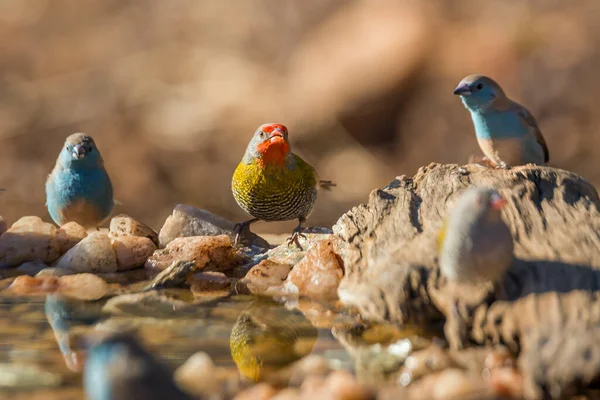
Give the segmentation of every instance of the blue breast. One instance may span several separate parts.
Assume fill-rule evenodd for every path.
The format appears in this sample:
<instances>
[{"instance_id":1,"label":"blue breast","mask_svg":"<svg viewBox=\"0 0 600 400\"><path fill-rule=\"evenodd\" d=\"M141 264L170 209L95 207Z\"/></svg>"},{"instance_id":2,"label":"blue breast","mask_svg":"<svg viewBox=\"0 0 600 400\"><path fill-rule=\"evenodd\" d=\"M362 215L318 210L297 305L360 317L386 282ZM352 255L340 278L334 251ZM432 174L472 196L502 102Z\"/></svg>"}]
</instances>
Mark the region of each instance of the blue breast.
<instances>
[{"instance_id":1,"label":"blue breast","mask_svg":"<svg viewBox=\"0 0 600 400\"><path fill-rule=\"evenodd\" d=\"M83 200L95 206L100 210L102 215L108 215L112 209L113 205L113 194L111 182L106 172L103 168L89 168L83 169L67 168L65 169L55 170L46 184L47 202L48 209L53 219L57 220L59 210L74 202Z\"/></svg>"},{"instance_id":2,"label":"blue breast","mask_svg":"<svg viewBox=\"0 0 600 400\"><path fill-rule=\"evenodd\" d=\"M488 111L479 111L471 112L472 118L474 124L477 137L481 139L495 139L516 138L525 136L528 132L528 127L518 115L510 110L504 111L499 111L492 110Z\"/></svg>"}]
</instances>

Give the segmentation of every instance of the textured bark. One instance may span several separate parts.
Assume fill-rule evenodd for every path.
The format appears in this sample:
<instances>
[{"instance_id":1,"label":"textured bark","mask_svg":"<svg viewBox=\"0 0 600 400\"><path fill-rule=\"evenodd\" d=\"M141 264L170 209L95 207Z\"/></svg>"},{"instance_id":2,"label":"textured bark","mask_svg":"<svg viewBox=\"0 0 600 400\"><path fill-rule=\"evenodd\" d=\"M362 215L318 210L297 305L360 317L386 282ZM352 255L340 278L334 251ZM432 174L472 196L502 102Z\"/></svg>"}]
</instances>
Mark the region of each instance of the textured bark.
<instances>
[{"instance_id":1,"label":"textured bark","mask_svg":"<svg viewBox=\"0 0 600 400\"><path fill-rule=\"evenodd\" d=\"M469 344L502 343L520 355L520 364L527 379L529 398L569 393L595 382L600 374L600 352L590 351L600 338L600 302L594 292L600 290L600 203L596 189L582 178L570 172L547 167L526 166L503 170L486 169L476 165L465 166L432 164L420 169L412 179L401 175L384 189L372 191L368 203L354 208L342 216L332 230L341 240L342 256L346 273L338 291L341 302L358 308L365 319L385 320L400 324L409 320L426 322L446 317L446 337L454 348ZM510 227L515 245L515 262L500 283L478 286L472 290L462 290L440 276L437 264L436 237L444 218L462 190L473 184L495 187L508 201L502 216ZM571 346L560 346L573 340L578 341Z\"/></svg>"}]
</instances>

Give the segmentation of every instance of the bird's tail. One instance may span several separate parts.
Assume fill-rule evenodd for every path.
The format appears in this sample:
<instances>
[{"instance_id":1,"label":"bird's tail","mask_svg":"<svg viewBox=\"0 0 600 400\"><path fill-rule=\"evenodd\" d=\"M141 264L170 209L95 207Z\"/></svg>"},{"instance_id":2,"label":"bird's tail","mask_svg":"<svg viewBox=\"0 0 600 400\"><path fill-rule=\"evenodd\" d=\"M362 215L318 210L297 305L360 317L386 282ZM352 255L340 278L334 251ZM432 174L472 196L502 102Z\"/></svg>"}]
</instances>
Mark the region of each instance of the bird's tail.
<instances>
[{"instance_id":1,"label":"bird's tail","mask_svg":"<svg viewBox=\"0 0 600 400\"><path fill-rule=\"evenodd\" d=\"M332 187L336 187L337 185L333 182L331 181L319 180L319 188L326 190L331 190Z\"/></svg>"}]
</instances>

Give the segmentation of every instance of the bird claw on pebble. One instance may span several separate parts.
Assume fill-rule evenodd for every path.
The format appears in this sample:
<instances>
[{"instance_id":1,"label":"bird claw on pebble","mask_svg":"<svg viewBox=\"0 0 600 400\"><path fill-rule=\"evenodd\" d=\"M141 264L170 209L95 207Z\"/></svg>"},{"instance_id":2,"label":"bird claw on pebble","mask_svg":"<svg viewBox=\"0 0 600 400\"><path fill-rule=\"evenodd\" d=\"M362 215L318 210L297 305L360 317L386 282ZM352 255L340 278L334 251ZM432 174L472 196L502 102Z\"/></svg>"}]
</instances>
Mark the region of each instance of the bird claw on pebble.
<instances>
[{"instance_id":1,"label":"bird claw on pebble","mask_svg":"<svg viewBox=\"0 0 600 400\"><path fill-rule=\"evenodd\" d=\"M299 231L294 231L292 235L286 241L286 243L288 247L293 244L297 244L296 245L302 252L303 248L300 242L299 237L304 239L307 240L307 235Z\"/></svg>"}]
</instances>

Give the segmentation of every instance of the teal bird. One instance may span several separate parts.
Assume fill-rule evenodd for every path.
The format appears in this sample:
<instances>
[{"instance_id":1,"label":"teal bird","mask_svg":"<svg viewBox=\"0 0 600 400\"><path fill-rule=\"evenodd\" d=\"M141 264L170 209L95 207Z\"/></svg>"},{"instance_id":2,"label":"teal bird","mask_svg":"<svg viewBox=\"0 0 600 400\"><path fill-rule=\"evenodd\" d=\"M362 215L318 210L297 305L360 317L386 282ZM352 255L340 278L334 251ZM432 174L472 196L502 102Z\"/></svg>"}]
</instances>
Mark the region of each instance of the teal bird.
<instances>
[{"instance_id":1,"label":"teal bird","mask_svg":"<svg viewBox=\"0 0 600 400\"><path fill-rule=\"evenodd\" d=\"M191 400L190 396L181 391L172 380L170 372L150 354L138 344L134 337L126 335L118 335L104 340L90 348L85 365L83 383L87 400Z\"/></svg>"},{"instance_id":2,"label":"teal bird","mask_svg":"<svg viewBox=\"0 0 600 400\"><path fill-rule=\"evenodd\" d=\"M56 224L61 226L68 222L76 222L86 228L97 228L104 220L108 218L114 206L113 193L111 181L104 167L103 159L93 139L89 136L82 133L74 133L67 138L55 165L46 182L46 205L50 215Z\"/></svg>"},{"instance_id":3,"label":"teal bird","mask_svg":"<svg viewBox=\"0 0 600 400\"><path fill-rule=\"evenodd\" d=\"M504 168L532 163L539 165L545 165L549 160L549 154L547 146L536 120L526 108L508 98L500 86L493 79L479 75L469 75L461 81L453 93L460 96L465 107L470 111L479 145L489 162L495 167Z\"/></svg>"}]
</instances>

